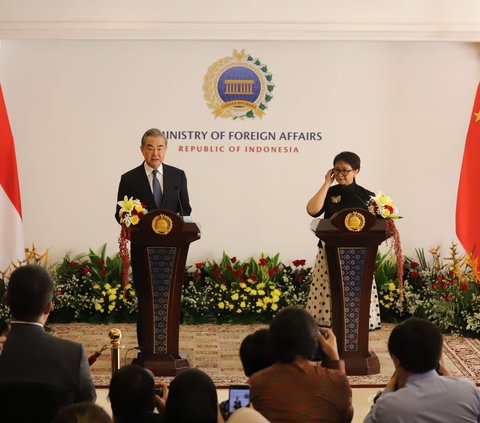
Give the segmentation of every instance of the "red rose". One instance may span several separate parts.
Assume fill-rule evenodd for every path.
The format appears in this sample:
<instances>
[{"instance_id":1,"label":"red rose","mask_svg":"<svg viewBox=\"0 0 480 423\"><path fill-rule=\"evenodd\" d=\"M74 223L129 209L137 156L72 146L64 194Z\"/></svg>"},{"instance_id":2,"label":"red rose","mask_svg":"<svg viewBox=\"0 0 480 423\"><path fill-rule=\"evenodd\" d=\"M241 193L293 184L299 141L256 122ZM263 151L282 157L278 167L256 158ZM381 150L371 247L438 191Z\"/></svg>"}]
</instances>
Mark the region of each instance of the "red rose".
<instances>
[{"instance_id":1,"label":"red rose","mask_svg":"<svg viewBox=\"0 0 480 423\"><path fill-rule=\"evenodd\" d=\"M82 272L86 274L89 273L90 273L90 269L87 267L83 267L82 270Z\"/></svg>"},{"instance_id":2,"label":"red rose","mask_svg":"<svg viewBox=\"0 0 480 423\"><path fill-rule=\"evenodd\" d=\"M204 263L205 262L198 262L200 263L195 263L196 270L197 269L201 269L203 267Z\"/></svg>"},{"instance_id":3,"label":"red rose","mask_svg":"<svg viewBox=\"0 0 480 423\"><path fill-rule=\"evenodd\" d=\"M77 268L78 266L78 264L74 261L73 261L69 263L69 267L73 269Z\"/></svg>"},{"instance_id":4,"label":"red rose","mask_svg":"<svg viewBox=\"0 0 480 423\"><path fill-rule=\"evenodd\" d=\"M415 268L416 268L420 265L416 262L411 262L410 265L410 267Z\"/></svg>"},{"instance_id":5,"label":"red rose","mask_svg":"<svg viewBox=\"0 0 480 423\"><path fill-rule=\"evenodd\" d=\"M222 277L221 279L221 283L222 285L226 285L227 283L227 282L226 278Z\"/></svg>"},{"instance_id":6,"label":"red rose","mask_svg":"<svg viewBox=\"0 0 480 423\"><path fill-rule=\"evenodd\" d=\"M61 290L57 290L56 295L57 293L57 297L58 296L62 295L62 291Z\"/></svg>"},{"instance_id":7,"label":"red rose","mask_svg":"<svg viewBox=\"0 0 480 423\"><path fill-rule=\"evenodd\" d=\"M254 281L258 280L257 279L256 275L253 273L250 274L250 279L252 279Z\"/></svg>"},{"instance_id":8,"label":"red rose","mask_svg":"<svg viewBox=\"0 0 480 423\"><path fill-rule=\"evenodd\" d=\"M456 279L452 279L451 283L452 285L456 285L458 281Z\"/></svg>"},{"instance_id":9,"label":"red rose","mask_svg":"<svg viewBox=\"0 0 480 423\"><path fill-rule=\"evenodd\" d=\"M231 257L233 258L230 258L231 263L236 263L237 260L236 257Z\"/></svg>"},{"instance_id":10,"label":"red rose","mask_svg":"<svg viewBox=\"0 0 480 423\"><path fill-rule=\"evenodd\" d=\"M411 271L410 274L411 277L415 279L419 277L419 273L416 271Z\"/></svg>"},{"instance_id":11,"label":"red rose","mask_svg":"<svg viewBox=\"0 0 480 423\"><path fill-rule=\"evenodd\" d=\"M244 277L240 277L239 280L241 282L245 282L245 278Z\"/></svg>"},{"instance_id":12,"label":"red rose","mask_svg":"<svg viewBox=\"0 0 480 423\"><path fill-rule=\"evenodd\" d=\"M264 258L261 258L259 261L260 266L264 267L265 266L268 264L268 260Z\"/></svg>"},{"instance_id":13,"label":"red rose","mask_svg":"<svg viewBox=\"0 0 480 423\"><path fill-rule=\"evenodd\" d=\"M444 288L446 287L446 284L443 280L440 284L441 287Z\"/></svg>"},{"instance_id":14,"label":"red rose","mask_svg":"<svg viewBox=\"0 0 480 423\"><path fill-rule=\"evenodd\" d=\"M468 285L464 283L462 283L461 286L460 285L462 291L464 291L468 290Z\"/></svg>"},{"instance_id":15,"label":"red rose","mask_svg":"<svg viewBox=\"0 0 480 423\"><path fill-rule=\"evenodd\" d=\"M451 300L451 296L447 294L447 295L444 296L445 301L450 302Z\"/></svg>"},{"instance_id":16,"label":"red rose","mask_svg":"<svg viewBox=\"0 0 480 423\"><path fill-rule=\"evenodd\" d=\"M98 258L98 263L102 266L106 265L105 264L105 261L104 260L100 258L99 260Z\"/></svg>"},{"instance_id":17,"label":"red rose","mask_svg":"<svg viewBox=\"0 0 480 423\"><path fill-rule=\"evenodd\" d=\"M227 268L227 270L232 272L233 270L232 266L229 265L225 268Z\"/></svg>"},{"instance_id":18,"label":"red rose","mask_svg":"<svg viewBox=\"0 0 480 423\"><path fill-rule=\"evenodd\" d=\"M102 269L101 272L102 276L106 276L108 272L107 271L106 269Z\"/></svg>"},{"instance_id":19,"label":"red rose","mask_svg":"<svg viewBox=\"0 0 480 423\"><path fill-rule=\"evenodd\" d=\"M218 266L216 264L214 268L214 273L215 277L219 277L221 273L221 272Z\"/></svg>"},{"instance_id":20,"label":"red rose","mask_svg":"<svg viewBox=\"0 0 480 423\"><path fill-rule=\"evenodd\" d=\"M437 284L436 283L432 283L432 289L435 290L437 289Z\"/></svg>"},{"instance_id":21,"label":"red rose","mask_svg":"<svg viewBox=\"0 0 480 423\"><path fill-rule=\"evenodd\" d=\"M303 260L295 260L291 263L296 267L305 265L306 261L306 260L301 259Z\"/></svg>"},{"instance_id":22,"label":"red rose","mask_svg":"<svg viewBox=\"0 0 480 423\"><path fill-rule=\"evenodd\" d=\"M193 278L197 280L201 278L201 272L197 271L195 271L193 275L195 277Z\"/></svg>"}]
</instances>

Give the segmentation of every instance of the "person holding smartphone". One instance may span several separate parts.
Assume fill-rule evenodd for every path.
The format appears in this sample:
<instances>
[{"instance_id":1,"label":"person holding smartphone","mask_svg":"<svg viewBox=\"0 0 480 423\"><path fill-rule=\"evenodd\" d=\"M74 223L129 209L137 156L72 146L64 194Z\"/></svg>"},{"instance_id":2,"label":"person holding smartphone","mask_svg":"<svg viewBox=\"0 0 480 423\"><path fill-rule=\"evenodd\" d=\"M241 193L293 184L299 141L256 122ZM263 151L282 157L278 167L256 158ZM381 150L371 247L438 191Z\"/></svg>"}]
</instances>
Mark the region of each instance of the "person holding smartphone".
<instances>
[{"instance_id":1,"label":"person holding smartphone","mask_svg":"<svg viewBox=\"0 0 480 423\"><path fill-rule=\"evenodd\" d=\"M368 209L367 205L370 198L374 193L362 187L355 182L360 170L360 157L352 152L345 151L336 155L333 161L333 168L328 169L325 175L324 180L320 188L308 202L306 208L308 214L313 217L319 217L323 214L324 219L330 218L336 213L347 208L359 208ZM328 266L324 249L320 241L313 271L313 276L306 308L321 327L331 327L331 292ZM373 282L372 287L370 309L370 319L369 330L375 330L380 328L380 310L376 286Z\"/></svg>"}]
</instances>

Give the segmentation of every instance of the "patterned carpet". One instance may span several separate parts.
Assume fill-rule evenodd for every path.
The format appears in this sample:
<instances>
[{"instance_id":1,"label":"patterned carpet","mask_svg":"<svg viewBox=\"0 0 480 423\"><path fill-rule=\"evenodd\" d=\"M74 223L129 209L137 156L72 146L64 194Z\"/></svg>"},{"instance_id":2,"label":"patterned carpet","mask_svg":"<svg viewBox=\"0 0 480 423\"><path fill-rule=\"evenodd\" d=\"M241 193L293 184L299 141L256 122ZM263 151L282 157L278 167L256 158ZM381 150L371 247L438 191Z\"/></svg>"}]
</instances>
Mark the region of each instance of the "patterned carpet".
<instances>
[{"instance_id":1,"label":"patterned carpet","mask_svg":"<svg viewBox=\"0 0 480 423\"><path fill-rule=\"evenodd\" d=\"M238 355L239 346L244 337L264 325L207 325L181 325L180 330L180 351L188 355L190 366L200 368L210 375L219 389L234 383L244 383L246 379L243 373ZM83 344L88 356L100 350L103 345L110 344L108 333L111 328L119 328L122 333L122 351L121 355L122 365L132 360L136 353L136 341L135 324L91 324L75 323L73 324L52 324L51 327L56 335L63 338L74 340ZM480 340L446 335L444 351L447 366L454 375L465 376L480 385ZM352 387L372 387L385 385L394 370L386 346L388 337L393 325L383 324L382 329L370 334L370 348L378 355L381 366L381 373L376 375L349 377ZM99 387L105 387L109 384L111 369L111 358L108 348L91 367L95 385ZM172 378L157 378L168 382Z\"/></svg>"}]
</instances>

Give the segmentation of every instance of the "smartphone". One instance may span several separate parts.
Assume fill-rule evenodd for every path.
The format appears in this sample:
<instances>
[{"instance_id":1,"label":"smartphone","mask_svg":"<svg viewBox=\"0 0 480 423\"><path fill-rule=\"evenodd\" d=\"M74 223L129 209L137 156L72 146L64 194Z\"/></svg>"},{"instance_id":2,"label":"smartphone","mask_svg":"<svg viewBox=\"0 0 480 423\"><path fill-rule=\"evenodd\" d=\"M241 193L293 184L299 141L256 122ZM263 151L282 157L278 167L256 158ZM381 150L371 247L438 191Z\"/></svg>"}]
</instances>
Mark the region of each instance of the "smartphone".
<instances>
[{"instance_id":1,"label":"smartphone","mask_svg":"<svg viewBox=\"0 0 480 423\"><path fill-rule=\"evenodd\" d=\"M248 407L250 403L250 386L247 384L243 384L239 385L231 385L229 389L228 411L231 415L236 409L243 407Z\"/></svg>"}]
</instances>

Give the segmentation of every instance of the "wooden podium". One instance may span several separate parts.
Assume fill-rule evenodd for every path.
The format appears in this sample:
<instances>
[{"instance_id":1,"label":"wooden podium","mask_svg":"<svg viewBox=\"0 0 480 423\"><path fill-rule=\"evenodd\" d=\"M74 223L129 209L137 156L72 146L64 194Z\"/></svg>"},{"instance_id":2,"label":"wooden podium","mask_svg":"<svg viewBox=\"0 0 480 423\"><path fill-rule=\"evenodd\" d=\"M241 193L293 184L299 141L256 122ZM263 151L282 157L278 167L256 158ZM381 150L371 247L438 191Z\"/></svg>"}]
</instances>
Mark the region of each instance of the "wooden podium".
<instances>
[{"instance_id":1,"label":"wooden podium","mask_svg":"<svg viewBox=\"0 0 480 423\"><path fill-rule=\"evenodd\" d=\"M369 350L369 312L372 283L378 247L388 237L385 220L379 220L371 213L365 209L350 208L338 212L330 219L321 219L315 231L317 237L325 243L326 255L330 277L331 297L332 328L336 336L340 356L345 362L347 375L365 375L376 374L380 372L380 364L378 358L374 352Z\"/></svg>"},{"instance_id":2,"label":"wooden podium","mask_svg":"<svg viewBox=\"0 0 480 423\"><path fill-rule=\"evenodd\" d=\"M187 256L190 243L200 238L200 230L196 224L184 222L182 218L173 213L163 210L155 210L146 214L140 221L138 225L132 227L131 234L131 260L133 275L133 280L139 301L139 338L141 350L136 359L136 363L151 370L156 376L174 376L190 367L186 357L181 357L179 353L179 331L181 294Z\"/></svg>"}]
</instances>

